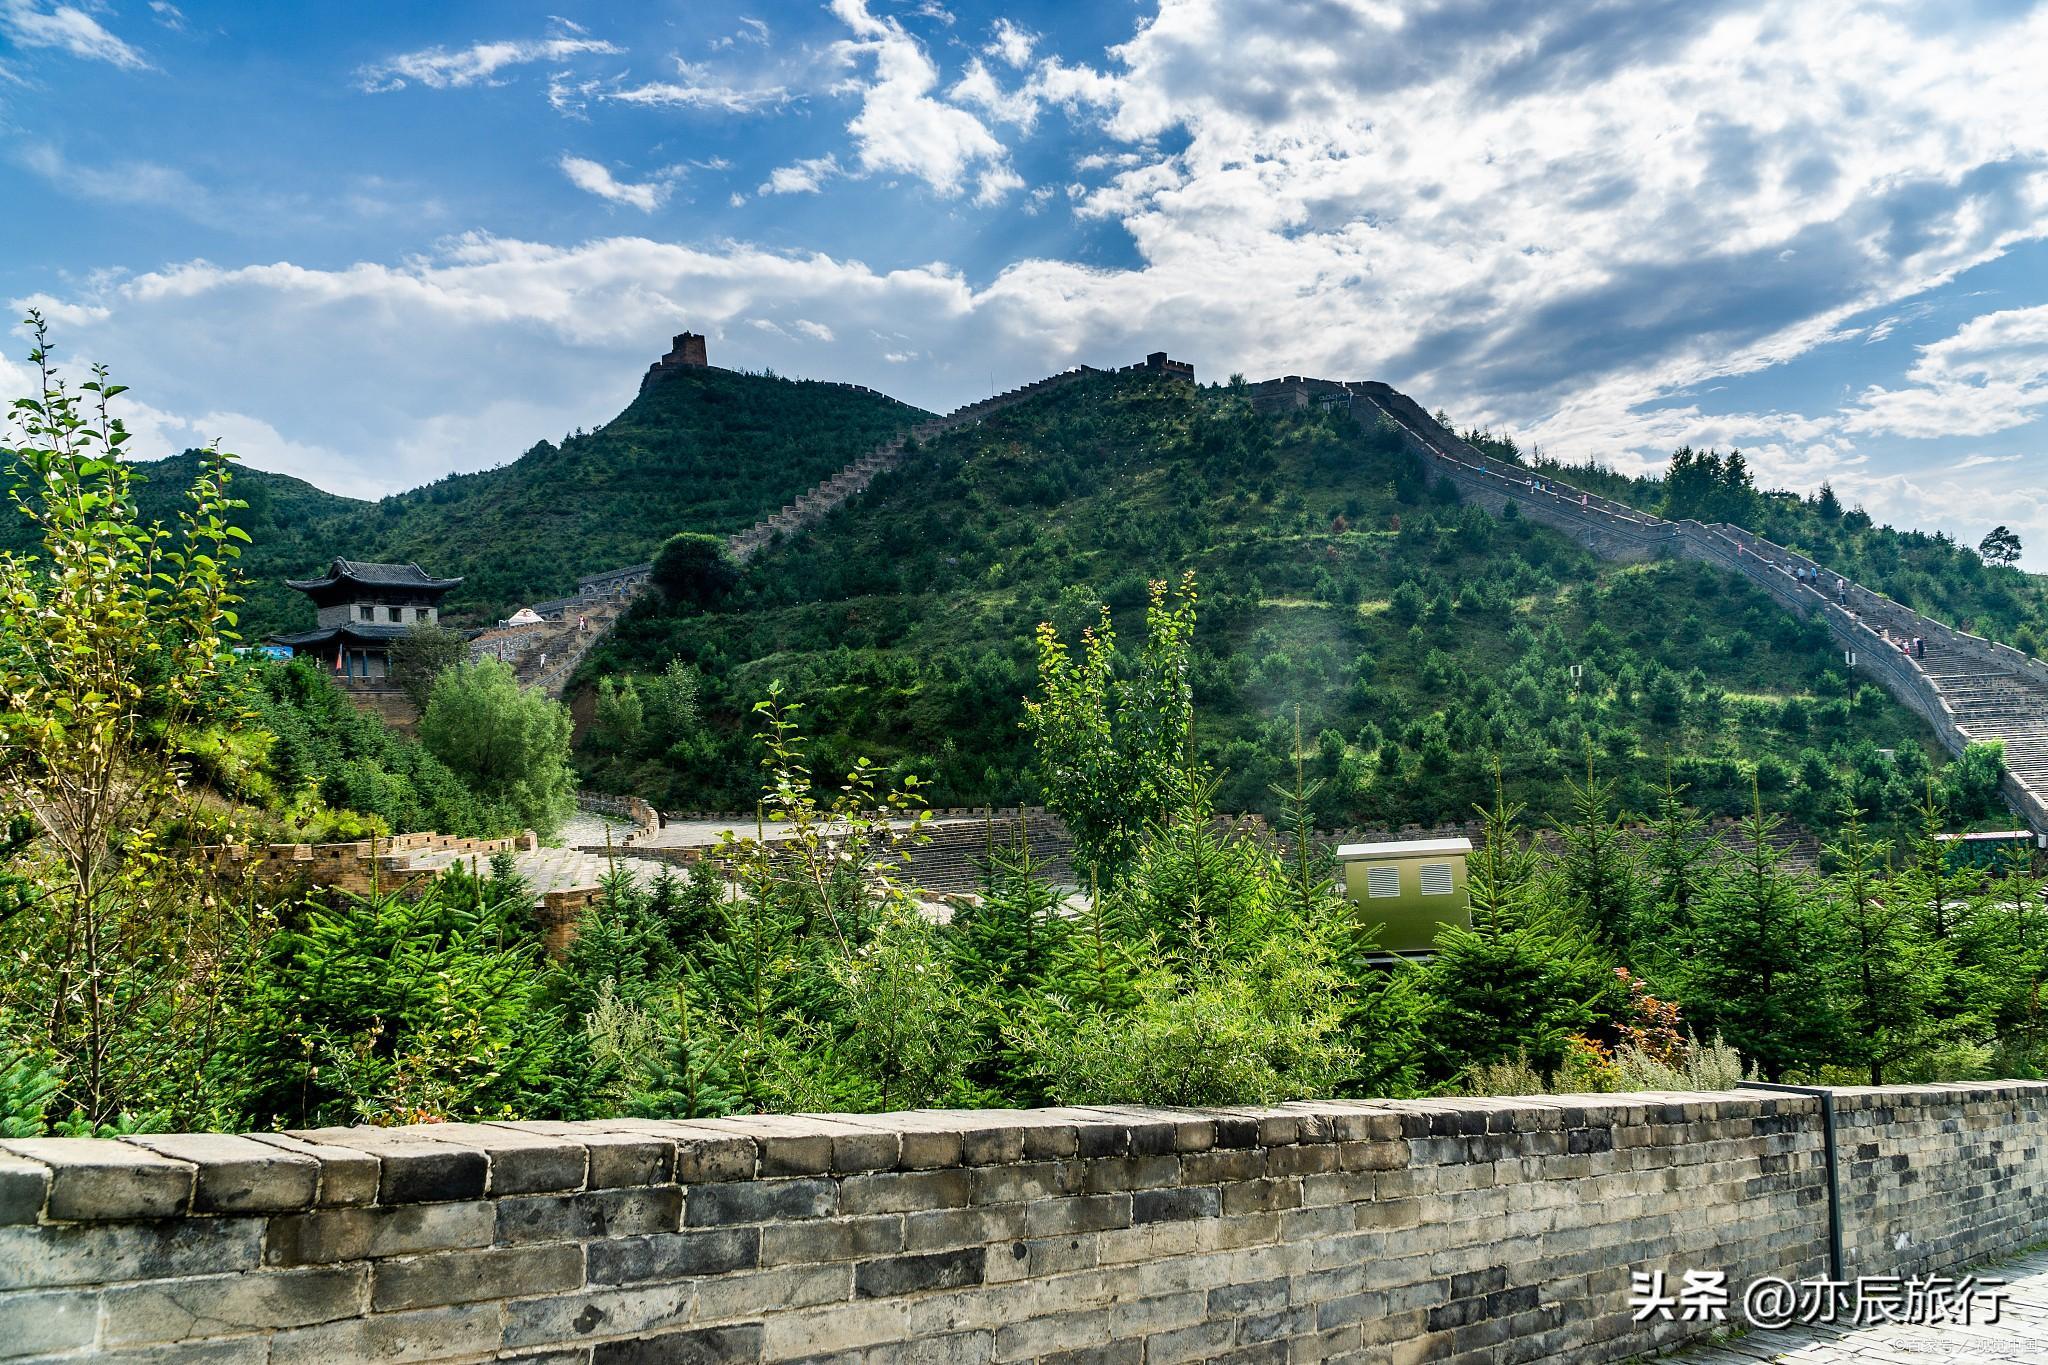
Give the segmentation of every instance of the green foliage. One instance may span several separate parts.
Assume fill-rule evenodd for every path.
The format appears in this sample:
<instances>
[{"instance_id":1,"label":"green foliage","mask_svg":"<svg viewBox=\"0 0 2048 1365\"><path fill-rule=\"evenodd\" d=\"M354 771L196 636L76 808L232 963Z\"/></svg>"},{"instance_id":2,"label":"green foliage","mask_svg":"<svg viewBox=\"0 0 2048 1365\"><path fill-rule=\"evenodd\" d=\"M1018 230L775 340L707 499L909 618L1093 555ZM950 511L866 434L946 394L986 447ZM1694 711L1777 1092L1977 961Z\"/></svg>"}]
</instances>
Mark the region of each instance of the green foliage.
<instances>
[{"instance_id":1,"label":"green foliage","mask_svg":"<svg viewBox=\"0 0 2048 1365\"><path fill-rule=\"evenodd\" d=\"M1663 478L1631 478L1599 465L1569 466L1539 460L1536 467L1598 493L1665 515L1731 522L1807 556L1823 566L1941 621L2036 652L2048 628L2048 580L2017 568L2019 541L2006 527L1997 528L1974 550L1947 534L1878 526L1861 506L1844 511L1838 496L1825 484L1809 498L1781 490L1759 490L1743 456L1686 448L1676 451Z\"/></svg>"},{"instance_id":2,"label":"green foliage","mask_svg":"<svg viewBox=\"0 0 2048 1365\"><path fill-rule=\"evenodd\" d=\"M238 475L237 492L250 505L231 520L257 542L241 563L248 600L243 628L248 637L312 627L311 606L282 581L323 566L337 553L368 560L411 561L466 580L443 604L460 624L489 624L523 605L573 592L577 576L650 560L665 539L681 528L726 534L746 528L926 414L892 399L846 386L706 369L665 374L602 428L538 442L518 458L478 473L458 474L373 502L336 497L293 478L250 470ZM190 451L140 468L150 481L141 494L146 517L168 519L207 456ZM0 549L17 545L18 531L0 518Z\"/></svg>"},{"instance_id":3,"label":"green foliage","mask_svg":"<svg viewBox=\"0 0 2048 1365\"><path fill-rule=\"evenodd\" d=\"M502 803L529 827L545 835L574 809L575 777L569 763L570 718L566 708L538 691L521 687L509 665L487 658L451 667L438 677L418 726L422 745L484 799Z\"/></svg>"},{"instance_id":4,"label":"green foliage","mask_svg":"<svg viewBox=\"0 0 2048 1365\"><path fill-rule=\"evenodd\" d=\"M1017 1027L1016 1040L1049 1098L1062 1104L1131 1103L1197 1106L1265 1103L1331 1091L1352 1066L1335 1005L1341 984L1327 964L1299 954L1300 943L1282 941L1244 962L1210 964L1210 970L1186 977L1167 967L1146 973L1137 984L1137 1000L1127 1011L1096 1011L1074 1019L1055 1009L1032 1012Z\"/></svg>"},{"instance_id":5,"label":"green foliage","mask_svg":"<svg viewBox=\"0 0 2048 1365\"><path fill-rule=\"evenodd\" d=\"M38 885L25 900L10 869L0 949L11 969L0 985L0 1012L41 1022L36 1051L63 1082L49 1116L97 1127L158 1095L165 1055L203 1026L204 993L185 990L176 970L185 935L203 940L189 866L167 852L163 836L194 813L181 737L211 704L234 705L216 691L236 622L229 568L247 534L230 525L230 457L215 455L197 472L170 524L143 520L123 448L130 437L108 402L124 390L100 370L76 392L53 370L43 321L31 313L38 391L12 405L8 455L15 509L36 540L32 552L0 552L0 796L9 860L33 865Z\"/></svg>"},{"instance_id":6,"label":"green foliage","mask_svg":"<svg viewBox=\"0 0 2048 1365\"><path fill-rule=\"evenodd\" d=\"M217 1067L236 1108L256 1125L300 1127L363 1122L394 1124L454 1118L507 1118L531 1113L574 1071L563 1065L565 1028L546 998L540 946L530 923L531 891L515 881L473 878L456 868L422 895L338 895L331 906L305 905L270 934L228 1004L230 1024Z\"/></svg>"},{"instance_id":7,"label":"green foliage","mask_svg":"<svg viewBox=\"0 0 2048 1365\"><path fill-rule=\"evenodd\" d=\"M461 633L438 625L414 622L403 636L391 643L389 654L390 675L417 711L425 711L434 683L442 673L466 661L469 653L466 639Z\"/></svg>"},{"instance_id":8,"label":"green foliage","mask_svg":"<svg viewBox=\"0 0 2048 1365\"><path fill-rule=\"evenodd\" d=\"M1791 1070L1810 1071L1836 1054L1840 1023L1834 995L1826 988L1835 968L1834 946L1822 905L1807 886L1784 869L1784 854L1773 841L1783 818L1765 811L1757 793L1751 814L1738 829L1743 847L1694 908L1683 957L1673 974L1680 998L1697 1024L1716 1032L1775 1081Z\"/></svg>"},{"instance_id":9,"label":"green foliage","mask_svg":"<svg viewBox=\"0 0 2048 1365\"><path fill-rule=\"evenodd\" d=\"M2006 526L2000 524L1987 534L1978 546L1979 555L1988 564L2003 567L2015 564L2019 558L2023 548L2019 537Z\"/></svg>"},{"instance_id":10,"label":"green foliage","mask_svg":"<svg viewBox=\"0 0 2048 1365\"><path fill-rule=\"evenodd\" d=\"M587 781L674 808L743 807L752 789L748 708L774 679L806 697L815 745L838 766L863 752L891 771L926 775L935 803L1005 805L1036 800L1044 769L1034 731L1013 725L1047 658L1032 628L1047 621L1084 699L1144 680L1138 650L1103 675L1081 633L1109 617L1118 640L1143 644L1150 580L1200 573L1206 600L1186 652L1186 679L1203 703L1195 755L1219 774L1221 808L1277 815L1294 707L1317 742L1315 822L1385 827L1459 819L1490 796L1496 754L1511 797L1542 818L1565 816L1569 791L1556 777L1594 751L1618 809L1649 810L1669 773L1708 814L1737 815L1748 807L1750 769L1768 759L1767 797L1792 818L1823 826L1850 789L1881 825L1911 801L1918 775L1904 775L1904 802L1885 800L1878 750L1924 760L1932 740L1922 723L1876 688L1845 685L1823 640L1746 582L1688 562L1606 565L1556 532L1438 500L1396 437L1331 414L1259 415L1242 395L1133 375L1089 376L935 439L875 480L858 505L759 553L720 612L647 603L596 649L588 676L643 680L679 659L701 675L701 724L689 745L659 761L589 747L582 759ZM1097 724L1083 750L1104 761L1117 752Z\"/></svg>"},{"instance_id":11,"label":"green foliage","mask_svg":"<svg viewBox=\"0 0 2048 1365\"><path fill-rule=\"evenodd\" d=\"M1081 865L1113 876L1132 858L1140 830L1163 815L1177 784L1178 758L1191 732L1193 698L1188 666L1197 601L1193 577L1188 575L1169 604L1165 583L1156 581L1148 589L1145 642L1125 673L1119 674L1113 621L1105 605L1096 624L1083 632L1081 657L1072 657L1049 623L1040 624L1038 635L1040 696L1025 703L1025 722L1032 734L1042 781L1053 810L1068 823Z\"/></svg>"},{"instance_id":12,"label":"green foliage","mask_svg":"<svg viewBox=\"0 0 2048 1365\"><path fill-rule=\"evenodd\" d=\"M721 605L740 580L740 568L728 552L724 538L692 531L675 534L664 542L652 561L651 579L672 604L708 609Z\"/></svg>"},{"instance_id":13,"label":"green foliage","mask_svg":"<svg viewBox=\"0 0 2048 1365\"><path fill-rule=\"evenodd\" d=\"M1484 841L1469 867L1471 926L1448 925L1438 936L1435 953L1422 969L1420 1025L1429 1075L1448 1081L1470 1067L1524 1058L1548 1077L1562 1064L1573 1037L1590 1029L1600 1017L1601 998L1608 992L1611 964L1562 899L1548 893L1538 859L1520 830L1522 807L1509 801L1497 783L1495 803L1481 811Z\"/></svg>"},{"instance_id":14,"label":"green foliage","mask_svg":"<svg viewBox=\"0 0 2048 1365\"><path fill-rule=\"evenodd\" d=\"M216 764L206 776L216 790L255 803L271 813L279 837L312 842L360 837L371 832L433 831L470 838L513 834L526 827L524 813L505 800L481 796L421 744L398 735L373 716L360 712L313 661L295 660L290 663L247 662L238 666L245 679L240 691L251 713L248 733L270 737L259 761L230 770Z\"/></svg>"}]
</instances>

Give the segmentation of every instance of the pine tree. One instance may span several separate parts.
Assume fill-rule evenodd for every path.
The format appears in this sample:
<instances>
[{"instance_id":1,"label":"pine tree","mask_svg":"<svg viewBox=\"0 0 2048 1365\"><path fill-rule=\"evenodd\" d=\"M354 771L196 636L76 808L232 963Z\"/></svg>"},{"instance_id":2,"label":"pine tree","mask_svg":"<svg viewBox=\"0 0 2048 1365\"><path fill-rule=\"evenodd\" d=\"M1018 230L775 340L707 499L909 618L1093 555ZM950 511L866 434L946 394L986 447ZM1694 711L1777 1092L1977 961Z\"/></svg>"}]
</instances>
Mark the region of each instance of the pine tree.
<instances>
[{"instance_id":1,"label":"pine tree","mask_svg":"<svg viewBox=\"0 0 2048 1365\"><path fill-rule=\"evenodd\" d=\"M1843 1037L1840 1058L1866 1069L1872 1086L1885 1084L1886 1069L1939 1041L1950 1027L1936 1010L1948 969L1946 942L1928 938L1914 918L1909 902L1889 885L1881 869L1889 854L1889 841L1870 839L1854 801L1844 801L1840 836L1824 850L1835 866L1827 890L1835 944L1840 955Z\"/></svg>"},{"instance_id":2,"label":"pine tree","mask_svg":"<svg viewBox=\"0 0 2048 1365\"><path fill-rule=\"evenodd\" d=\"M1422 1033L1430 1074L1447 1079L1469 1068L1522 1056L1548 1076L1560 1065L1572 1037L1592 1026L1600 999L1612 989L1612 966L1566 908L1544 896L1535 855L1520 830L1521 803L1509 803L1497 768L1495 803L1480 810L1483 842L1469 868L1472 926L1446 926L1437 938L1435 955L1421 971Z\"/></svg>"},{"instance_id":3,"label":"pine tree","mask_svg":"<svg viewBox=\"0 0 2048 1365\"><path fill-rule=\"evenodd\" d=\"M1813 890L1783 868L1785 854L1774 843L1783 818L1764 811L1759 790L1752 781L1752 812L1738 827L1740 851L1723 866L1697 903L1683 961L1675 968L1682 1002L1703 1033L1719 1032L1740 1054L1756 1061L1773 1080L1793 1070L1812 1070L1832 1055L1841 1033L1831 987L1833 972L1827 922Z\"/></svg>"},{"instance_id":4,"label":"pine tree","mask_svg":"<svg viewBox=\"0 0 2048 1365\"><path fill-rule=\"evenodd\" d=\"M1684 787L1675 783L1669 763L1656 817L1652 825L1645 862L1650 900L1655 905L1657 926L1667 932L1681 930L1690 920L1692 909L1710 875L1713 860L1720 851L1718 841L1710 834L1707 820L1683 799Z\"/></svg>"},{"instance_id":5,"label":"pine tree","mask_svg":"<svg viewBox=\"0 0 2048 1365\"><path fill-rule=\"evenodd\" d=\"M1597 779L1589 744L1584 783L1567 779L1572 818L1559 829L1561 852L1556 864L1561 894L1602 944L1626 953L1640 889L1638 858L1616 808L1614 781Z\"/></svg>"},{"instance_id":6,"label":"pine tree","mask_svg":"<svg viewBox=\"0 0 2048 1365\"><path fill-rule=\"evenodd\" d=\"M1044 877L1026 839L1021 837L1008 847L989 844L980 901L955 912L950 925L949 941L956 970L964 984L1006 1000L1040 988L1071 926L1061 913L1063 897Z\"/></svg>"},{"instance_id":7,"label":"pine tree","mask_svg":"<svg viewBox=\"0 0 2048 1365\"><path fill-rule=\"evenodd\" d=\"M643 1081L627 1098L625 1109L631 1114L644 1117L683 1119L729 1115L741 1107L740 1097L732 1092L722 1070L714 1040L706 1036L686 986L676 986L669 1009L660 1016L666 1031L648 1061Z\"/></svg>"}]
</instances>

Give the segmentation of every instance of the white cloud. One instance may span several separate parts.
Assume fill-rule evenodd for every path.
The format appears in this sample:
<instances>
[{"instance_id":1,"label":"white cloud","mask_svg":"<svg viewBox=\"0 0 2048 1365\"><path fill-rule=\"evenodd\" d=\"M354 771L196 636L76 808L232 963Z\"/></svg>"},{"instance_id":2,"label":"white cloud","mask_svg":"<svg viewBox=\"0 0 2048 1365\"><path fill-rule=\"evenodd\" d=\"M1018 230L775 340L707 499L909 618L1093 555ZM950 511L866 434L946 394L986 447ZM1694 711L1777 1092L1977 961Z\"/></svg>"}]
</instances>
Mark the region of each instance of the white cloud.
<instances>
[{"instance_id":1,"label":"white cloud","mask_svg":"<svg viewBox=\"0 0 2048 1365\"><path fill-rule=\"evenodd\" d=\"M1911 386L1893 390L1874 385L1864 391L1846 419L1847 429L1915 438L1989 434L2025 424L2048 409L2048 305L1987 313L1971 320L1950 337L1920 348L1917 360L1906 374Z\"/></svg>"},{"instance_id":2,"label":"white cloud","mask_svg":"<svg viewBox=\"0 0 2048 1365\"><path fill-rule=\"evenodd\" d=\"M216 205L214 194L179 168L146 161L123 161L101 166L85 165L70 161L55 147L45 144L32 144L18 150L13 159L47 181L74 195L104 203L139 204L172 209L193 217L211 218Z\"/></svg>"},{"instance_id":3,"label":"white cloud","mask_svg":"<svg viewBox=\"0 0 2048 1365\"><path fill-rule=\"evenodd\" d=\"M615 82L604 88L601 97L610 102L647 107L674 108L740 113L789 102L791 95L787 87L778 83L744 83L717 77L706 67L674 58L678 79L634 84Z\"/></svg>"},{"instance_id":4,"label":"white cloud","mask_svg":"<svg viewBox=\"0 0 2048 1365\"><path fill-rule=\"evenodd\" d=\"M363 67L357 73L361 89L374 93L402 89L411 81L435 90L493 83L496 76L507 68L541 62L557 62L584 55L617 55L625 50L610 42L586 37L581 29L570 24L566 30L541 39L480 41L463 48L434 47L397 55Z\"/></svg>"},{"instance_id":5,"label":"white cloud","mask_svg":"<svg viewBox=\"0 0 2048 1365\"><path fill-rule=\"evenodd\" d=\"M149 8L159 24L174 32L184 32L186 28L186 18L178 6L166 0L150 0Z\"/></svg>"},{"instance_id":6,"label":"white cloud","mask_svg":"<svg viewBox=\"0 0 2048 1365\"><path fill-rule=\"evenodd\" d=\"M757 188L756 194L790 194L819 192L824 182L841 173L836 157L828 156L802 160L773 170L766 181Z\"/></svg>"},{"instance_id":7,"label":"white cloud","mask_svg":"<svg viewBox=\"0 0 2048 1365\"><path fill-rule=\"evenodd\" d=\"M806 61L781 34L762 72L682 65L658 82L572 71L560 81L564 104L617 102L737 113L820 89L827 59L849 108L851 149L767 171L759 194L810 192L830 174L902 177L949 196L1022 197L1008 139L1057 106L1094 122L1071 166L1073 212L1129 233L1129 266L1019 259L977 288L946 264L901 269L735 244L701 252L627 237L567 247L470 237L423 261L314 272L292 265L164 270L93 297L117 318L90 333L138 350L143 338L210 334L231 298L273 334L340 336L352 364L385 388L415 326L446 355L477 347L526 369L461 382L471 405L517 381L556 429L600 419L661 339L686 325L714 333L714 359L787 367L801 316L833 334L801 341L807 372L899 386L910 399L946 407L984 388L989 365L1018 380L1079 360L1109 364L1165 345L1215 375L1236 371L1384 378L1466 421L1511 426L1556 456L1650 465L1680 441L1744 447L1770 482L1854 484L1876 501L1913 495L1859 436L2036 414L2042 381L2017 338L1971 328L1842 411L1711 414L1689 395L1834 343L1880 339L1913 316L1913 296L2048 230L2048 112L2037 74L2048 67L2048 11L1978 6L1966 20L1925 0L1759 6L1740 0L1382 2L1378 0L1161 0L1158 14L1094 66L961 40L931 49L904 27L911 8L834 0L850 37ZM250 409L285 431L383 460L395 433L443 412L441 395L408 387L376 414L343 413L308 380L234 358L211 373L279 386L274 405L200 397L192 365L165 346L152 358L183 410ZM1978 499L2026 469L1991 456L1943 475ZM484 61L428 64L442 82L489 80ZM1946 508L1969 508L1930 477L1911 483ZM459 438L438 461L482 458ZM531 381L565 350L579 361Z\"/></svg>"},{"instance_id":8,"label":"white cloud","mask_svg":"<svg viewBox=\"0 0 2048 1365\"><path fill-rule=\"evenodd\" d=\"M147 69L151 65L140 51L108 30L86 10L60 3L46 8L37 0L0 0L0 31L22 49L58 49L83 59L102 62L121 68L135 70Z\"/></svg>"},{"instance_id":9,"label":"white cloud","mask_svg":"<svg viewBox=\"0 0 2048 1365\"><path fill-rule=\"evenodd\" d=\"M770 28L765 22L757 18L743 16L738 21L741 27L733 33L714 40L710 45L713 50L727 50L743 44L766 46L770 40Z\"/></svg>"},{"instance_id":10,"label":"white cloud","mask_svg":"<svg viewBox=\"0 0 2048 1365\"><path fill-rule=\"evenodd\" d=\"M642 183L620 181L601 163L585 158L564 154L559 161L560 168L575 187L613 203L651 213L666 202L672 190L672 181L659 179Z\"/></svg>"},{"instance_id":11,"label":"white cloud","mask_svg":"<svg viewBox=\"0 0 2048 1365\"><path fill-rule=\"evenodd\" d=\"M903 173L916 176L944 196L960 194L971 177L976 182L980 201L991 201L1023 182L1008 166L1008 151L973 114L932 97L939 80L938 70L920 43L895 20L878 18L868 12L866 0L832 0L831 9L856 36L835 45L835 52L850 65L873 59L873 81L850 80L845 88L861 95L861 110L847 126L854 139L860 168L868 173Z\"/></svg>"},{"instance_id":12,"label":"white cloud","mask_svg":"<svg viewBox=\"0 0 2048 1365\"><path fill-rule=\"evenodd\" d=\"M985 54L998 57L1013 68L1022 69L1029 65L1039 35L1022 28L1007 18L998 18L993 26L991 40L983 49Z\"/></svg>"}]
</instances>

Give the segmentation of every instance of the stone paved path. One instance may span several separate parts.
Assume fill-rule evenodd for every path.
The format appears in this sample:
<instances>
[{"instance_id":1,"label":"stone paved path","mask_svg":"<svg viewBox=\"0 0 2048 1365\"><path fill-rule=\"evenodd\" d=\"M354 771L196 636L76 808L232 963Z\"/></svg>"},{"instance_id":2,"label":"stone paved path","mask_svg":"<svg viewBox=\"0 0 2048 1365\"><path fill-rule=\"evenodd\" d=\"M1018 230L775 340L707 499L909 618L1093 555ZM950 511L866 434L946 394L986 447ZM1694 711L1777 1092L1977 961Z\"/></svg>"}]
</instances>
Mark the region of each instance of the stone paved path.
<instances>
[{"instance_id":1,"label":"stone paved path","mask_svg":"<svg viewBox=\"0 0 2048 1365\"><path fill-rule=\"evenodd\" d=\"M514 860L518 871L532 889L536 899L552 891L577 889L599 885L614 864L602 854L581 852L578 846L601 847L608 831L616 844L633 829L630 823L581 812L566 822L556 835L562 846L517 853ZM647 862L619 856L615 864L641 884L652 880L659 868ZM418 867L440 867L456 861L475 863L480 871L488 871L488 861L451 854L428 854L414 860Z\"/></svg>"},{"instance_id":2,"label":"stone paved path","mask_svg":"<svg viewBox=\"0 0 2048 1365\"><path fill-rule=\"evenodd\" d=\"M1770 1332L1756 1331L1730 1341L1685 1349L1663 1358L1689 1365L1753 1365L1761 1361L1797 1362L1801 1365L2012 1365L2048 1365L2048 1250L1975 1271L1981 1278L2002 1279L2010 1291L1997 1324L1921 1326L1891 1324L1864 1328L1796 1328Z\"/></svg>"}]
</instances>

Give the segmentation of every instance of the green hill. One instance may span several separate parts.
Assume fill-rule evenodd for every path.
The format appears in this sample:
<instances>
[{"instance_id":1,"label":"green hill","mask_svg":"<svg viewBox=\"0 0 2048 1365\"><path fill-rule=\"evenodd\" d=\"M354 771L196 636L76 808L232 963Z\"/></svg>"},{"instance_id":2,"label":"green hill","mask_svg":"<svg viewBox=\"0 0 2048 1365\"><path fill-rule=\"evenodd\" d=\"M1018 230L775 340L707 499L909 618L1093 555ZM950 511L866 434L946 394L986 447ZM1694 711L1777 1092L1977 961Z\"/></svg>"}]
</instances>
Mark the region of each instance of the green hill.
<instances>
[{"instance_id":1,"label":"green hill","mask_svg":"<svg viewBox=\"0 0 2048 1365\"><path fill-rule=\"evenodd\" d=\"M1847 787L1868 807L1904 811L1932 768L1925 729L1877 688L1844 682L1821 626L1792 618L1742 581L1697 564L1606 565L1551 531L1445 501L1391 438L1321 411L1276 418L1255 413L1244 393L1139 373L1090 377L931 443L810 534L762 552L725 608L708 615L651 601L629 616L587 665L586 677L655 672L677 656L702 672L705 731L655 752L598 727L587 760L594 782L685 808L743 803L755 787L745 712L775 679L803 703L823 774L862 754L933 779L938 804L1006 803L1034 796L1019 701L1032 685L1032 628L1049 618L1071 642L1106 602L1126 636L1135 628L1148 580L1195 570L1204 596L1195 687L1203 751L1224 770L1223 809L1271 808L1270 784L1291 774L1296 706L1324 820L1381 824L1463 817L1488 792L1496 753L1514 796L1556 813L1589 748L1634 809L1647 809L1668 771L1713 811L1745 806L1753 772L1770 804L1819 820ZM1960 806L1986 810L1982 779L1956 777Z\"/></svg>"},{"instance_id":2,"label":"green hill","mask_svg":"<svg viewBox=\"0 0 2048 1365\"><path fill-rule=\"evenodd\" d=\"M702 368L669 372L598 430L540 443L499 468L449 477L372 503L335 497L296 479L245 467L237 473L236 492L252 504L243 517L254 543L243 561L248 593L242 632L249 638L312 625L312 609L281 580L315 574L335 555L378 561L416 560L431 571L467 579L445 603L453 624L487 624L524 603L573 593L577 575L646 561L665 537L684 529L725 533L743 529L925 414L884 395L844 385ZM150 479L141 499L145 516L168 517L198 455L189 453L142 466ZM9 524L0 548L27 548L26 527Z\"/></svg>"},{"instance_id":3,"label":"green hill","mask_svg":"<svg viewBox=\"0 0 2048 1365\"><path fill-rule=\"evenodd\" d=\"M300 479L243 465L235 469L232 492L250 505L235 518L252 537L241 561L246 598L241 611L244 638L255 639L312 617L302 596L282 586L284 577L306 570L310 547L334 543L374 504L330 494ZM138 508L145 521L173 521L203 459L196 450L158 460L136 463L142 481L137 491ZM29 523L17 514L0 518L0 549L31 552L38 548Z\"/></svg>"},{"instance_id":4,"label":"green hill","mask_svg":"<svg viewBox=\"0 0 2048 1365\"><path fill-rule=\"evenodd\" d=\"M1742 454L1685 449L1675 452L1664 477L1631 477L1598 465L1539 464L1570 482L1662 516L1734 523L1934 618L2038 656L2048 651L2048 575L2028 573L2012 565L1987 562L1980 552L1943 533L1879 526L1862 507L1845 507L1827 484L1807 495L1787 490L1759 490ZM1504 454L1497 441L1490 453Z\"/></svg>"},{"instance_id":5,"label":"green hill","mask_svg":"<svg viewBox=\"0 0 2048 1365\"><path fill-rule=\"evenodd\" d=\"M883 395L838 384L789 380L713 368L666 373L604 427L554 443L542 441L506 467L447 478L379 502L339 532L356 534L368 548L307 547L308 569L337 552L384 560L415 560L437 572L463 575L467 581L447 602L456 618L487 622L528 601L573 593L577 575L646 561L665 538L681 530L727 533L743 529L926 414Z\"/></svg>"}]
</instances>

